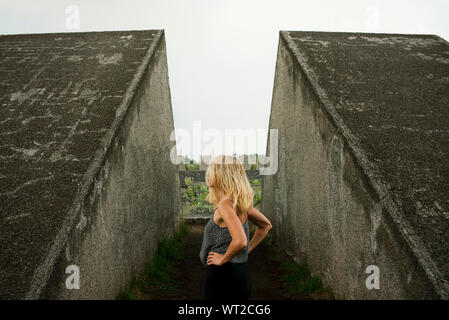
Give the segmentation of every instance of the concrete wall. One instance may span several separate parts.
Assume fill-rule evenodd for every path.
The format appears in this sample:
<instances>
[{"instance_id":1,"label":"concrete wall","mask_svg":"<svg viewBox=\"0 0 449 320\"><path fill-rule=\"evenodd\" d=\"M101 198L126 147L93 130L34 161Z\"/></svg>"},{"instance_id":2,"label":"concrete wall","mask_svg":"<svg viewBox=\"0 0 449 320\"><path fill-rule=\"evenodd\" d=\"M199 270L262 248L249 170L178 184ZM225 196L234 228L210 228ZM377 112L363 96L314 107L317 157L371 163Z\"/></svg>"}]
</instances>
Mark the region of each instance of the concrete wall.
<instances>
[{"instance_id":1,"label":"concrete wall","mask_svg":"<svg viewBox=\"0 0 449 320\"><path fill-rule=\"evenodd\" d=\"M118 125L111 144L105 152L105 158L85 197L78 205L75 225L71 228L65 245L57 259L49 280L39 298L61 299L113 299L122 287L127 286L132 278L143 271L145 263L151 261L159 241L164 237L170 237L179 223L181 215L178 170L170 161L170 150L174 144L169 138L171 132L174 128L168 80L165 38L161 31L154 51L137 85L130 104L122 122ZM65 270L68 265L77 265L80 269L80 290L67 290L65 284Z\"/></svg>"},{"instance_id":2,"label":"concrete wall","mask_svg":"<svg viewBox=\"0 0 449 320\"><path fill-rule=\"evenodd\" d=\"M329 114L281 32L279 41L269 129L279 128L279 169L275 175L265 176L263 183L262 210L273 223L272 232L275 242L282 246L297 261L307 260L313 273L321 276L325 284L330 286L338 299L373 299L436 298L440 297L426 272L418 253L409 246L410 239L404 239L402 227L394 221L394 215L380 198L358 163L341 130ZM368 276L364 271L371 264L380 268L380 290L368 290L364 284Z\"/></svg>"}]
</instances>

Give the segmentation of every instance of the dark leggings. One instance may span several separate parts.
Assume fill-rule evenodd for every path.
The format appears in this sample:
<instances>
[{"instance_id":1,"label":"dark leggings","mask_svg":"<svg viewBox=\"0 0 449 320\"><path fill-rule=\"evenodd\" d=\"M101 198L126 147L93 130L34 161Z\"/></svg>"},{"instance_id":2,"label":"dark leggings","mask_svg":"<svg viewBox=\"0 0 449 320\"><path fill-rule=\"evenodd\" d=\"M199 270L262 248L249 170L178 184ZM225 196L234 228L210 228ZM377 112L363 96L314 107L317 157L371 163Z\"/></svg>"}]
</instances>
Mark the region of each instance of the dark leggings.
<instances>
[{"instance_id":1,"label":"dark leggings","mask_svg":"<svg viewBox=\"0 0 449 320\"><path fill-rule=\"evenodd\" d=\"M234 263L228 262L221 266L209 265L207 267L204 292L204 299L212 301L235 300L248 300L251 293L251 280L247 265L247 262L241 263Z\"/></svg>"}]
</instances>

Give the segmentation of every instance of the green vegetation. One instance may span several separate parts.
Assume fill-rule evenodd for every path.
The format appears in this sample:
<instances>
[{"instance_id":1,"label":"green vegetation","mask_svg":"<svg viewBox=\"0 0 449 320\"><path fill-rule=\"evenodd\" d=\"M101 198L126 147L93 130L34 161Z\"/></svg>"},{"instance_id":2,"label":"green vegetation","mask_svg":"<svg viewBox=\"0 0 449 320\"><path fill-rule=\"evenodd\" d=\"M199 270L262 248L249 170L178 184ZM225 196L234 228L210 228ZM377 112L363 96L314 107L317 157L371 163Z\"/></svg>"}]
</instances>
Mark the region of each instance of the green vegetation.
<instances>
[{"instance_id":1,"label":"green vegetation","mask_svg":"<svg viewBox=\"0 0 449 320\"><path fill-rule=\"evenodd\" d=\"M292 300L305 299L334 299L334 295L330 289L323 286L321 278L317 276L312 276L311 271L306 261L304 260L299 264L294 261L280 248L274 244L273 244L271 235L268 235L264 242L268 245L269 251L268 258L275 263L279 264L283 283L286 291L285 296Z\"/></svg>"},{"instance_id":2,"label":"green vegetation","mask_svg":"<svg viewBox=\"0 0 449 320\"><path fill-rule=\"evenodd\" d=\"M312 276L309 268L306 261L304 261L300 264L294 263L286 263L281 265L281 268L283 268L288 272L283 278L287 291L287 295L291 297L297 294L311 294L318 291L323 291L324 289L320 278L316 276Z\"/></svg>"},{"instance_id":3,"label":"green vegetation","mask_svg":"<svg viewBox=\"0 0 449 320\"><path fill-rule=\"evenodd\" d=\"M190 177L186 177L185 180L186 188L181 188L181 200L183 205L183 209L184 215L209 215L213 209L213 205L212 205L205 200L208 194L208 188L204 182L194 182ZM261 181L258 179L249 180L254 191L254 206L258 206L261 202Z\"/></svg>"},{"instance_id":4,"label":"green vegetation","mask_svg":"<svg viewBox=\"0 0 449 320\"><path fill-rule=\"evenodd\" d=\"M261 183L260 179L251 179L249 180L250 184L254 187L255 186L260 186L261 184Z\"/></svg>"},{"instance_id":5,"label":"green vegetation","mask_svg":"<svg viewBox=\"0 0 449 320\"><path fill-rule=\"evenodd\" d=\"M251 179L253 180L249 180L253 189L254 193L254 206L256 207L261 203L262 191L261 184L261 180L259 179Z\"/></svg>"},{"instance_id":6,"label":"green vegetation","mask_svg":"<svg viewBox=\"0 0 449 320\"><path fill-rule=\"evenodd\" d=\"M192 164L185 164L186 171L199 170L199 164L195 164L191 163Z\"/></svg>"},{"instance_id":7,"label":"green vegetation","mask_svg":"<svg viewBox=\"0 0 449 320\"><path fill-rule=\"evenodd\" d=\"M205 203L205 199L208 193L208 189L204 183L192 183L192 182L191 178L186 177L188 178L185 178L185 182L187 186L187 193L189 197L190 201L193 205L200 205Z\"/></svg>"},{"instance_id":8,"label":"green vegetation","mask_svg":"<svg viewBox=\"0 0 449 320\"><path fill-rule=\"evenodd\" d=\"M183 259L183 240L187 233L187 224L183 222L178 232L170 239L163 239L159 244L155 255L151 263L146 264L144 273L132 279L129 285L126 289L122 288L115 299L122 300L151 299L156 299L168 297L175 295L179 293L181 283L178 279L182 276L177 272L176 263Z\"/></svg>"},{"instance_id":9,"label":"green vegetation","mask_svg":"<svg viewBox=\"0 0 449 320\"><path fill-rule=\"evenodd\" d=\"M261 194L260 192L256 192L256 191L255 189L254 198L254 207L257 207L261 202Z\"/></svg>"},{"instance_id":10,"label":"green vegetation","mask_svg":"<svg viewBox=\"0 0 449 320\"><path fill-rule=\"evenodd\" d=\"M183 211L185 215L206 215L210 214L211 210L214 209L212 205L205 201L205 199L208 193L208 189L204 182L198 183L193 182L191 178L187 177L185 181L187 188L181 188L181 199L183 206Z\"/></svg>"}]
</instances>

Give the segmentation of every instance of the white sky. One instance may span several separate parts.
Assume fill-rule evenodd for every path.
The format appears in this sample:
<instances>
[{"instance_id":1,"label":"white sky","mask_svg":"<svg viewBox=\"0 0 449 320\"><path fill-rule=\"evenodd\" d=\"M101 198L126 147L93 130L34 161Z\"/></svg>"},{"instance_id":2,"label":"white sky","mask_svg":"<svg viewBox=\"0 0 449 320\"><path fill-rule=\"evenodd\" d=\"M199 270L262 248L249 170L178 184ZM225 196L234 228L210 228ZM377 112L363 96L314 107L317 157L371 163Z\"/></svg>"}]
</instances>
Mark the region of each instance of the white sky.
<instances>
[{"instance_id":1,"label":"white sky","mask_svg":"<svg viewBox=\"0 0 449 320\"><path fill-rule=\"evenodd\" d=\"M270 0L98 0L72 1L56 0L22 1L0 0L0 34L116 30L165 29L170 83L175 126L193 132L194 120L200 120L202 129L214 128L219 130L230 129L267 129L271 102L279 30L328 31L405 33L436 34L449 40L449 0L373 0L369 1L359 0L307 0ZM65 11L68 5L77 5L80 11L80 30L69 30L66 26L67 15ZM265 153L266 136L260 136L260 141L245 151L237 148L230 151L239 153L254 152ZM193 154L193 148L178 143L178 152ZM195 151L196 158L200 151Z\"/></svg>"}]
</instances>

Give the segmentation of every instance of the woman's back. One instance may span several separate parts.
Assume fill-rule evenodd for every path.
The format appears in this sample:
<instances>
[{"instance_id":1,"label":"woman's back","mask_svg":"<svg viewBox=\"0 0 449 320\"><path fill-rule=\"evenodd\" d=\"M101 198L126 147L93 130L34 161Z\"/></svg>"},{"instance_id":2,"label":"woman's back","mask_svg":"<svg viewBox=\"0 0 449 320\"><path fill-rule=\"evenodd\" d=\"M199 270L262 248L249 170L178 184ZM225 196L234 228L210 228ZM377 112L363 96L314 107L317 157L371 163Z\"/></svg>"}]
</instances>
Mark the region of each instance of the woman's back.
<instances>
[{"instance_id":1,"label":"woman's back","mask_svg":"<svg viewBox=\"0 0 449 320\"><path fill-rule=\"evenodd\" d=\"M218 252L216 253L225 254L232 240L232 238L227 227L221 227L216 224L212 216L208 222L205 227L204 233L203 240L200 252L200 258L203 265L207 266L207 258L209 251ZM247 239L247 246L240 251L237 255L232 258L229 262L234 263L242 263L247 261L248 259L249 231L248 220L246 220L245 224L242 225L244 229Z\"/></svg>"}]
</instances>

